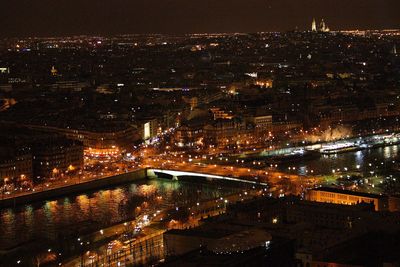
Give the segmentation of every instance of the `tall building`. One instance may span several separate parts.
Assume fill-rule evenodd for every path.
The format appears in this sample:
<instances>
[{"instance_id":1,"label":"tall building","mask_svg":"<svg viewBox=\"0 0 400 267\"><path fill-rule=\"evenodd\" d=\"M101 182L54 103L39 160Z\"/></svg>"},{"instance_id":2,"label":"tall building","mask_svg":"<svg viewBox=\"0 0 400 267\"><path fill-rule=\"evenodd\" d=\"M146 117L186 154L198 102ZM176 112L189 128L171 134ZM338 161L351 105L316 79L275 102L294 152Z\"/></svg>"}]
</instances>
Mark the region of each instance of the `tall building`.
<instances>
[{"instance_id":1,"label":"tall building","mask_svg":"<svg viewBox=\"0 0 400 267\"><path fill-rule=\"evenodd\" d=\"M143 140L147 140L157 136L158 133L161 132L160 126L158 120L155 118L151 118L143 124L143 133L142 138Z\"/></svg>"},{"instance_id":2,"label":"tall building","mask_svg":"<svg viewBox=\"0 0 400 267\"><path fill-rule=\"evenodd\" d=\"M326 26L325 21L324 23L324 19L322 19L320 23L320 30L321 32L325 32Z\"/></svg>"},{"instance_id":3,"label":"tall building","mask_svg":"<svg viewBox=\"0 0 400 267\"><path fill-rule=\"evenodd\" d=\"M320 25L320 29L318 29L322 32L329 32L330 30L326 23L325 23L324 19L322 19Z\"/></svg>"},{"instance_id":4,"label":"tall building","mask_svg":"<svg viewBox=\"0 0 400 267\"><path fill-rule=\"evenodd\" d=\"M315 18L313 18L312 25L312 32L317 32L317 27Z\"/></svg>"},{"instance_id":5,"label":"tall building","mask_svg":"<svg viewBox=\"0 0 400 267\"><path fill-rule=\"evenodd\" d=\"M315 19L315 17L312 22L312 32L329 32L330 30L326 23L325 23L324 19L321 19L320 23L319 24L317 28L317 23Z\"/></svg>"}]
</instances>

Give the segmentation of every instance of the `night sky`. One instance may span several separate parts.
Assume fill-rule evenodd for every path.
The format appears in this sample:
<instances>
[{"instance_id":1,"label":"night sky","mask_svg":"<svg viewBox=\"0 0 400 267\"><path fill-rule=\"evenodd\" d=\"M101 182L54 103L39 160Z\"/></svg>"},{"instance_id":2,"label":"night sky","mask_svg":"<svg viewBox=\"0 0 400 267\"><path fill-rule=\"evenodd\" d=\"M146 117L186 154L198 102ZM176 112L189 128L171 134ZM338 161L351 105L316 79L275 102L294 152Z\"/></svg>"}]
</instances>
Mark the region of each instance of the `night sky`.
<instances>
[{"instance_id":1,"label":"night sky","mask_svg":"<svg viewBox=\"0 0 400 267\"><path fill-rule=\"evenodd\" d=\"M29 36L54 36L80 34L99 34L103 35L125 33L185 33L282 31L296 29L308 29L313 17L319 19L323 17L331 29L365 29L400 28L400 0L0 0L0 37Z\"/></svg>"}]
</instances>

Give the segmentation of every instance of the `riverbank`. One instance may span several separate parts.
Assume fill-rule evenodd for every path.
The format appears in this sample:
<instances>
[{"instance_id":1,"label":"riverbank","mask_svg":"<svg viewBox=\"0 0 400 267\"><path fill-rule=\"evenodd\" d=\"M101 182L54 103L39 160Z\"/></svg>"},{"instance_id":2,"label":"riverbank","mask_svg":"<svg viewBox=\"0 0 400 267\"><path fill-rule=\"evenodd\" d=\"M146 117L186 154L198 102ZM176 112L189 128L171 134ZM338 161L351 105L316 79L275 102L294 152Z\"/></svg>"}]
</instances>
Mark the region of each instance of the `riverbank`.
<instances>
[{"instance_id":1,"label":"riverbank","mask_svg":"<svg viewBox=\"0 0 400 267\"><path fill-rule=\"evenodd\" d=\"M219 198L211 199L190 207L193 213L186 218L187 220L180 221L172 218L169 213L176 208L171 207L170 210L164 210L157 214L147 226L143 228L142 232L131 238L121 239L124 233L132 232L133 227L138 222L134 220L121 223L80 238L82 240L90 240L91 247L86 247L84 253L63 261L63 266L72 267L80 265L85 266L118 266L118 262L127 266L136 265L144 265L148 264L152 261L156 261L164 258L163 241L163 233L168 230L173 229L184 229L198 226L203 218L213 217L225 212L226 208L229 203L233 203L250 199L259 194L257 190L249 190L247 195L239 193L232 194L224 197L223 199ZM119 246L109 247L110 243L121 245ZM105 240L108 242L100 242Z\"/></svg>"},{"instance_id":2,"label":"riverbank","mask_svg":"<svg viewBox=\"0 0 400 267\"><path fill-rule=\"evenodd\" d=\"M107 187L128 183L135 181L143 180L147 178L147 169L141 169L129 172L112 176L91 180L78 183L50 189L41 191L27 193L27 194L17 196L10 198L5 198L0 200L0 208L15 207L15 206L45 200L57 198L64 195L74 194Z\"/></svg>"},{"instance_id":3,"label":"riverbank","mask_svg":"<svg viewBox=\"0 0 400 267\"><path fill-rule=\"evenodd\" d=\"M341 139L329 141L320 141L312 143L300 143L296 145L288 147L283 147L271 149L267 148L260 148L256 150L245 151L239 154L231 154L230 157L239 159L248 160L264 158L283 157L293 155L293 152L304 151L314 151L323 154L334 154L358 151L361 150L377 148L400 144L400 132L398 131L389 133L371 134L360 136L353 136ZM341 149L343 150L333 151L330 153L324 153L324 150L328 147L347 143L351 143L355 147L350 150L346 150L347 146Z\"/></svg>"}]
</instances>

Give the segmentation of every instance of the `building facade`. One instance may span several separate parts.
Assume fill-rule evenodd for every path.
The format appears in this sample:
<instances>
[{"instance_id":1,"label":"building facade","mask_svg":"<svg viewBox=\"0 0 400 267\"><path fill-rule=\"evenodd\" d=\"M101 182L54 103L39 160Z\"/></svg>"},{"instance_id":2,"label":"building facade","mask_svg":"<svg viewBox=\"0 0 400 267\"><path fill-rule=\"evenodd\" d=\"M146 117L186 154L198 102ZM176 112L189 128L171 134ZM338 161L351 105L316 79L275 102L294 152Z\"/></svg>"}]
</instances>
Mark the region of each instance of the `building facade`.
<instances>
[{"instance_id":1,"label":"building facade","mask_svg":"<svg viewBox=\"0 0 400 267\"><path fill-rule=\"evenodd\" d=\"M44 145L36 145L33 150L33 171L36 179L46 178L51 177L56 177L64 173L74 171L83 168L83 145L79 142L68 140L58 141L50 142Z\"/></svg>"},{"instance_id":2,"label":"building facade","mask_svg":"<svg viewBox=\"0 0 400 267\"><path fill-rule=\"evenodd\" d=\"M24 180L27 180L32 178L33 171L32 166L32 156L31 151L29 147L25 147L20 149L19 149L12 155L0 159L0 183L9 182L20 182Z\"/></svg>"},{"instance_id":3,"label":"building facade","mask_svg":"<svg viewBox=\"0 0 400 267\"><path fill-rule=\"evenodd\" d=\"M346 190L342 190L334 188L323 187L314 189L308 191L306 198L311 201L330 203L348 205L354 205L362 203L370 203L374 205L376 211L388 210L389 208L388 197L380 195L375 194L371 194Z\"/></svg>"}]
</instances>

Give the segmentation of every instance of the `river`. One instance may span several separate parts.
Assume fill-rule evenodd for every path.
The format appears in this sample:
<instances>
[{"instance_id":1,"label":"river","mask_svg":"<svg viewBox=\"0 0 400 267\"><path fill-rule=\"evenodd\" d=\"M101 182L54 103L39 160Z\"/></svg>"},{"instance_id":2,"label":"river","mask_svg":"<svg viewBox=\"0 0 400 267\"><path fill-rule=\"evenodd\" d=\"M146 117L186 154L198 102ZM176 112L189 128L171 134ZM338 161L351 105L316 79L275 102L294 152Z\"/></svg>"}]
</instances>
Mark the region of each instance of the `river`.
<instances>
[{"instance_id":1,"label":"river","mask_svg":"<svg viewBox=\"0 0 400 267\"><path fill-rule=\"evenodd\" d=\"M179 181L173 181L161 179L152 179L107 189L103 189L83 194L69 196L47 201L0 210L0 250L9 248L25 242L57 239L61 236L77 236L81 233L86 233L99 230L108 226L134 218L138 208L143 213L160 209L171 208L175 206L183 206L231 194L240 191L240 187L212 182L202 183L194 183Z\"/></svg>"},{"instance_id":2,"label":"river","mask_svg":"<svg viewBox=\"0 0 400 267\"><path fill-rule=\"evenodd\" d=\"M345 171L346 168L349 171L355 171L360 172L366 176L371 175L371 171L387 174L394 174L390 169L395 158L399 155L400 149L400 145L389 146L362 150L354 152L349 152L330 155L323 155L319 158L291 163L284 163L280 164L279 169L283 171L289 171L289 167L291 167L292 171L302 175L312 173L315 175L331 175L333 170L338 171ZM295 167L294 171L292 167Z\"/></svg>"}]
</instances>

